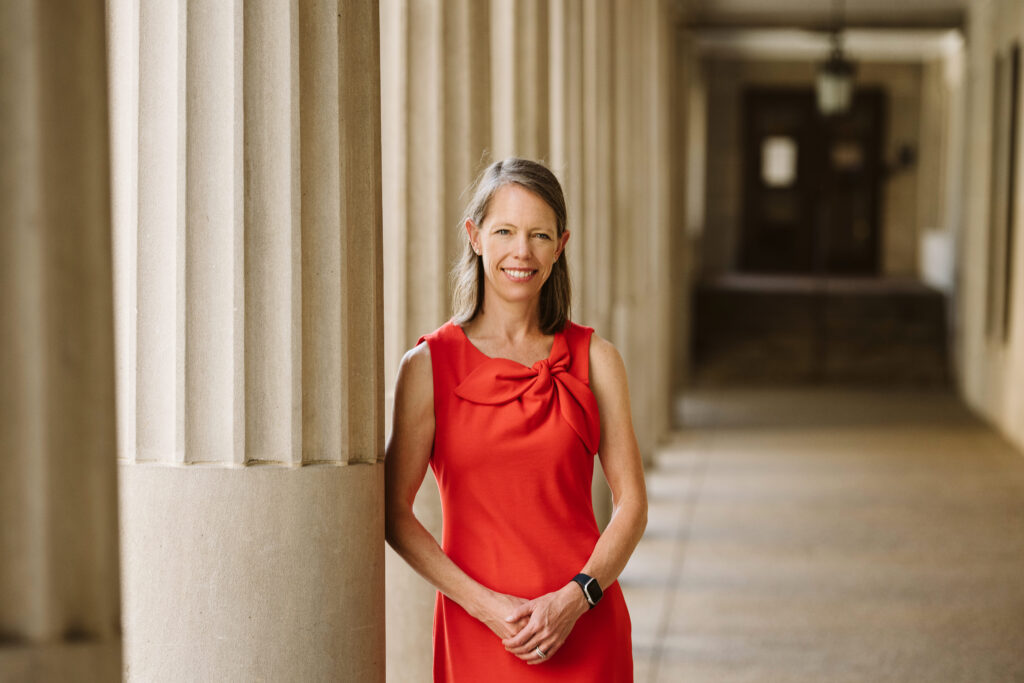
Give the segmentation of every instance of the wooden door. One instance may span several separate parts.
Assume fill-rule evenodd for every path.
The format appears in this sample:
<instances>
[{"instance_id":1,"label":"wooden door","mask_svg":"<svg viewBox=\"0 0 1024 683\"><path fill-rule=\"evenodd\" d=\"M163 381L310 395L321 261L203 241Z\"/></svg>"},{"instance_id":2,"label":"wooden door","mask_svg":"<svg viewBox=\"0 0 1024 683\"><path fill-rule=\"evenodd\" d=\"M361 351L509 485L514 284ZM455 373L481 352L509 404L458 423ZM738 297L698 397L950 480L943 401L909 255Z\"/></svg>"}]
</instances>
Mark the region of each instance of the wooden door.
<instances>
[{"instance_id":1,"label":"wooden door","mask_svg":"<svg viewBox=\"0 0 1024 683\"><path fill-rule=\"evenodd\" d=\"M751 89L743 94L743 213L739 264L740 270L750 272L808 274L877 274L879 262L879 198L884 169L881 155L885 99L881 90L858 90L848 115L824 118L817 112L812 89Z\"/></svg>"}]
</instances>

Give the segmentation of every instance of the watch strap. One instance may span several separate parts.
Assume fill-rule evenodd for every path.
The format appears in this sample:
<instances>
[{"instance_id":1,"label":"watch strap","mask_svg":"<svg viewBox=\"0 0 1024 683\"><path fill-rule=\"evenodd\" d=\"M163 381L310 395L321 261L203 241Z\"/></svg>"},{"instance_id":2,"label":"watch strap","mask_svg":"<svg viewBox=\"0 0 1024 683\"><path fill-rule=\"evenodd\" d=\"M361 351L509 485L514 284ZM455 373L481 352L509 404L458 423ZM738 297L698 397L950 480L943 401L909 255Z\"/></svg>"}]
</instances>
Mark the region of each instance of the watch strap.
<instances>
[{"instance_id":1,"label":"watch strap","mask_svg":"<svg viewBox=\"0 0 1024 683\"><path fill-rule=\"evenodd\" d=\"M603 592L597 580L585 574L581 573L573 577L573 581L580 586L590 609L594 608L603 595Z\"/></svg>"}]
</instances>

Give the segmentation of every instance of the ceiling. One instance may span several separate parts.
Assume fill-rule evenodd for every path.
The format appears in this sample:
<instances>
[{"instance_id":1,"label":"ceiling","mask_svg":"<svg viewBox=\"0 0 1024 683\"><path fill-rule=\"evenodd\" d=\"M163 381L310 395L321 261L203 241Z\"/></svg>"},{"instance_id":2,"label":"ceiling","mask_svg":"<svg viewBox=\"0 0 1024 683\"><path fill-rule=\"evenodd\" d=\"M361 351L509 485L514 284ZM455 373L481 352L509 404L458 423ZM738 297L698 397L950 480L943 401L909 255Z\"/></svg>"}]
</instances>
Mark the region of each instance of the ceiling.
<instances>
[{"instance_id":1,"label":"ceiling","mask_svg":"<svg viewBox=\"0 0 1024 683\"><path fill-rule=\"evenodd\" d=\"M704 56L765 60L821 61L831 50L828 34L800 29L746 29L710 28L696 33L695 44L699 53ZM843 32L843 49L847 56L859 61L913 62L955 55L963 50L964 44L961 32L954 29L890 29L852 29Z\"/></svg>"},{"instance_id":2,"label":"ceiling","mask_svg":"<svg viewBox=\"0 0 1024 683\"><path fill-rule=\"evenodd\" d=\"M799 28L819 30L833 26L840 8L846 26L866 28L957 28L963 26L966 6L971 0L683 0L686 23L695 28Z\"/></svg>"}]
</instances>

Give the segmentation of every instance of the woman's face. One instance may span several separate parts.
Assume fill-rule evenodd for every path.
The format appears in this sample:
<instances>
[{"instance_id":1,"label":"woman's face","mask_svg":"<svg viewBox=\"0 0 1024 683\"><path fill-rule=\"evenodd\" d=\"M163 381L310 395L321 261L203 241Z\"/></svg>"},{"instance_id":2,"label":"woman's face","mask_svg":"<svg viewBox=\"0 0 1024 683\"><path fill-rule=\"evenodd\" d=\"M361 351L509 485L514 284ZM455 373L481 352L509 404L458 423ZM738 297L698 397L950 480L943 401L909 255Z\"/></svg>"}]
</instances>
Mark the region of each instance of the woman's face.
<instances>
[{"instance_id":1,"label":"woman's face","mask_svg":"<svg viewBox=\"0 0 1024 683\"><path fill-rule=\"evenodd\" d=\"M555 262L562 252L569 236L568 230L558 238L556 216L551 207L537 195L517 184L506 184L497 190L491 200L486 217L480 227L467 220L466 227L475 250L482 256L487 296L496 295L508 301L525 301L539 297L542 286L549 276Z\"/></svg>"}]
</instances>

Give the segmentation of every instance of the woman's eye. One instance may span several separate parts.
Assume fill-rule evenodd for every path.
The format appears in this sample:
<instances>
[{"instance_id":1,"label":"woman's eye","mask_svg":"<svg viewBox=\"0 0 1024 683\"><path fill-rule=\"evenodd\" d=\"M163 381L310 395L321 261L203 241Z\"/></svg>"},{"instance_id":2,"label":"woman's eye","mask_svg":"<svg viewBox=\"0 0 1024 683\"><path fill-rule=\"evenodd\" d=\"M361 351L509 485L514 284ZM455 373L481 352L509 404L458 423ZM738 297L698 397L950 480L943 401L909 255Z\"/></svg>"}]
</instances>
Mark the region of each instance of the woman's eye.
<instances>
[{"instance_id":1,"label":"woman's eye","mask_svg":"<svg viewBox=\"0 0 1024 683\"><path fill-rule=\"evenodd\" d=\"M512 234L510 230L506 228L500 228L495 231L497 235L505 235Z\"/></svg>"}]
</instances>

